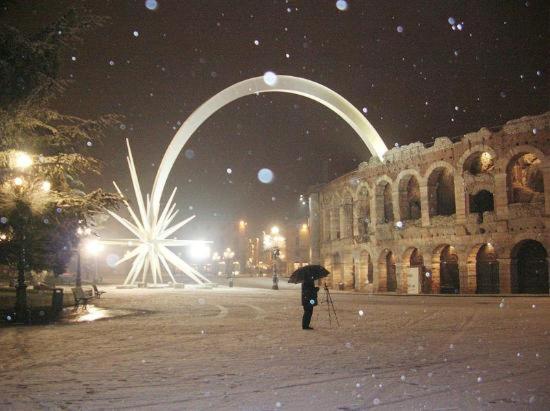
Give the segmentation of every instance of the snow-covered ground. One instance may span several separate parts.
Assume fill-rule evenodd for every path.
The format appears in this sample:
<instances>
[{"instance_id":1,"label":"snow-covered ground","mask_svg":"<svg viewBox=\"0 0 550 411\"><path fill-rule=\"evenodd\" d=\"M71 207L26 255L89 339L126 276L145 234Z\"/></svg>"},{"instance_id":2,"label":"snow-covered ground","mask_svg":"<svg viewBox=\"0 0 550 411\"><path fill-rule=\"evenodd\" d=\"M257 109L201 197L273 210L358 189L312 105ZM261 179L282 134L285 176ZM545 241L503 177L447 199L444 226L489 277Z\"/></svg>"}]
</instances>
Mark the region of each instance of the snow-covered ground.
<instances>
[{"instance_id":1,"label":"snow-covered ground","mask_svg":"<svg viewBox=\"0 0 550 411\"><path fill-rule=\"evenodd\" d=\"M0 329L0 409L113 409L132 408L191 410L359 410L374 408L390 410L408 409L550 409L550 299L530 297L501 298L483 297L420 296L413 297L375 296L347 293L332 293L341 327L329 327L327 305L317 306L313 318L314 331L301 331L301 312L299 291L220 287L211 290L187 289L145 289L123 290L107 287L108 292L96 305L106 308L149 311L148 313L84 323Z\"/></svg>"}]
</instances>

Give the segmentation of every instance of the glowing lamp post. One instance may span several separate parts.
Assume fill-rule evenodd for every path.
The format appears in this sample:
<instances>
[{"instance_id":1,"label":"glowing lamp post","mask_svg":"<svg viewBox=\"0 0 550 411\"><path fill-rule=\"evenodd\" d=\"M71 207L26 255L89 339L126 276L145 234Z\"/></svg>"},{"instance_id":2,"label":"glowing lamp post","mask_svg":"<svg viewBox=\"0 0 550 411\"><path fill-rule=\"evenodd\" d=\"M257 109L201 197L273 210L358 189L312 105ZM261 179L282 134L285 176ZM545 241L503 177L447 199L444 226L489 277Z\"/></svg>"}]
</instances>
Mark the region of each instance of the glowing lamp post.
<instances>
[{"instance_id":1,"label":"glowing lamp post","mask_svg":"<svg viewBox=\"0 0 550 411\"><path fill-rule=\"evenodd\" d=\"M77 252L77 270L75 282L75 286L77 287L81 287L82 283L81 278L81 245L79 244L76 250ZM85 236L89 236L91 233L91 229L86 227L86 228L79 227L77 230L77 235L82 237Z\"/></svg>"},{"instance_id":2,"label":"glowing lamp post","mask_svg":"<svg viewBox=\"0 0 550 411\"><path fill-rule=\"evenodd\" d=\"M93 283L97 282L98 274L98 256L104 248L104 245L100 243L100 241L96 239L92 239L85 242L84 248L87 254L94 257L95 272L94 274Z\"/></svg>"},{"instance_id":3,"label":"glowing lamp post","mask_svg":"<svg viewBox=\"0 0 550 411\"><path fill-rule=\"evenodd\" d=\"M16 291L16 301L15 310L18 322L27 322L27 299L26 290L27 286L25 282L26 254L25 242L27 241L25 233L27 229L27 225L30 209L29 207L22 207L19 213L19 223L20 227L16 231L14 239L19 244L18 277ZM22 173L34 164L31 156L24 152L20 152L16 154L12 166L13 168L17 169ZM22 177L18 176L13 181L15 190L24 190L25 181Z\"/></svg>"},{"instance_id":4,"label":"glowing lamp post","mask_svg":"<svg viewBox=\"0 0 550 411\"><path fill-rule=\"evenodd\" d=\"M285 241L284 237L279 234L281 232L277 226L273 226L270 231L270 234L264 233L264 249L270 250L271 254L272 264L272 278L273 282L272 287L273 290L279 290L278 283L277 261L280 255L280 250L284 245Z\"/></svg>"},{"instance_id":5,"label":"glowing lamp post","mask_svg":"<svg viewBox=\"0 0 550 411\"><path fill-rule=\"evenodd\" d=\"M226 274L228 278L229 283L229 287L233 287L233 266L232 266L235 253L229 248L228 248L224 251L223 255L224 257Z\"/></svg>"}]
</instances>

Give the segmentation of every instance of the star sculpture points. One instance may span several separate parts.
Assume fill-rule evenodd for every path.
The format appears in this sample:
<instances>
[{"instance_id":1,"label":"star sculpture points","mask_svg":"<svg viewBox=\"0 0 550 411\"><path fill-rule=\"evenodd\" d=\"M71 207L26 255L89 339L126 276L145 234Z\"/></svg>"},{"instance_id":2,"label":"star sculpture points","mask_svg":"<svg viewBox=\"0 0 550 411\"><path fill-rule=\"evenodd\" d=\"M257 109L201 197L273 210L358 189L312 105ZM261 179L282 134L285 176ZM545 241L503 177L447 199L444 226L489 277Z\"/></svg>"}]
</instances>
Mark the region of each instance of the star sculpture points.
<instances>
[{"instance_id":1,"label":"star sculpture points","mask_svg":"<svg viewBox=\"0 0 550 411\"><path fill-rule=\"evenodd\" d=\"M176 186L159 216L158 207L152 207L149 194L144 201L128 138L126 140L128 151L127 159L139 212L139 217L130 205L114 180L114 186L121 197L131 217L131 221L112 211L107 212L133 234L136 238L103 240L102 244L113 245L126 245L135 248L118 261L116 265L134 259L124 285L135 284L141 272L141 282L145 283L148 273L150 273L154 284L163 283L162 268L167 272L172 282L177 283L170 268L170 263L199 284L212 283L168 248L210 243L209 241L193 240L181 240L169 237L196 217L194 215L176 224L171 225L179 211L173 201L177 188Z\"/></svg>"}]
</instances>

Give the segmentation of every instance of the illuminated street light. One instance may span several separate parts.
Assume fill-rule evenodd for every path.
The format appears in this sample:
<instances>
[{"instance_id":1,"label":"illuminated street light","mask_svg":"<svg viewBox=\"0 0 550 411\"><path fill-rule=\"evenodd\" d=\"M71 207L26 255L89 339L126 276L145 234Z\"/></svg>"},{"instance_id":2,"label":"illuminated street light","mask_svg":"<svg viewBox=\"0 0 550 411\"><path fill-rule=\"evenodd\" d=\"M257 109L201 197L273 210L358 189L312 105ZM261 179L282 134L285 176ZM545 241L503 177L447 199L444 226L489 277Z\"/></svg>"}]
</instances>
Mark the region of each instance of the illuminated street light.
<instances>
[{"instance_id":1,"label":"illuminated street light","mask_svg":"<svg viewBox=\"0 0 550 411\"><path fill-rule=\"evenodd\" d=\"M17 168L24 169L30 167L33 163L31 156L24 152L20 152L16 154L15 161L15 167Z\"/></svg>"},{"instance_id":2,"label":"illuminated street light","mask_svg":"<svg viewBox=\"0 0 550 411\"><path fill-rule=\"evenodd\" d=\"M104 246L99 240L95 239L90 239L85 242L84 247L86 253L94 257L95 273L93 280L93 283L95 283L98 277L98 256L104 248Z\"/></svg>"},{"instance_id":3,"label":"illuminated street light","mask_svg":"<svg viewBox=\"0 0 550 411\"><path fill-rule=\"evenodd\" d=\"M14 183L16 186L20 186L23 185L24 181L23 178L19 177L17 177L14 179Z\"/></svg>"},{"instance_id":4,"label":"illuminated street light","mask_svg":"<svg viewBox=\"0 0 550 411\"><path fill-rule=\"evenodd\" d=\"M81 244L76 248L77 256L77 270L75 282L75 287L81 287L82 284L81 279L81 249L82 245ZM82 237L89 236L92 232L88 226L84 228L79 226L76 232L78 236ZM99 251L100 244L92 245L94 240L88 240L84 245L87 251L90 250L95 250L95 252ZM90 254L94 254L91 251Z\"/></svg>"},{"instance_id":5,"label":"illuminated street light","mask_svg":"<svg viewBox=\"0 0 550 411\"><path fill-rule=\"evenodd\" d=\"M41 187L42 185L42 190L45 192L49 192L51 189L51 184L50 182L46 180L47 181L43 181Z\"/></svg>"},{"instance_id":6,"label":"illuminated street light","mask_svg":"<svg viewBox=\"0 0 550 411\"><path fill-rule=\"evenodd\" d=\"M94 256L101 252L104 248L103 244L102 244L97 240L94 239L86 241L84 248L87 253Z\"/></svg>"},{"instance_id":7,"label":"illuminated street light","mask_svg":"<svg viewBox=\"0 0 550 411\"><path fill-rule=\"evenodd\" d=\"M280 256L281 250L284 246L285 242L285 238L283 236L279 235L280 231L277 226L273 226L270 230L270 234L264 233L263 244L265 250L271 250L272 268L272 277L273 281L272 290L278 290L278 280L277 265L277 261Z\"/></svg>"},{"instance_id":8,"label":"illuminated street light","mask_svg":"<svg viewBox=\"0 0 550 411\"><path fill-rule=\"evenodd\" d=\"M235 253L229 248L228 248L224 251L223 255L225 263L225 269L227 277L229 281L229 287L233 287L233 260Z\"/></svg>"},{"instance_id":9,"label":"illuminated street light","mask_svg":"<svg viewBox=\"0 0 550 411\"><path fill-rule=\"evenodd\" d=\"M211 251L210 247L204 244L193 244L189 249L189 253L192 258L196 260L204 260L209 258Z\"/></svg>"}]
</instances>

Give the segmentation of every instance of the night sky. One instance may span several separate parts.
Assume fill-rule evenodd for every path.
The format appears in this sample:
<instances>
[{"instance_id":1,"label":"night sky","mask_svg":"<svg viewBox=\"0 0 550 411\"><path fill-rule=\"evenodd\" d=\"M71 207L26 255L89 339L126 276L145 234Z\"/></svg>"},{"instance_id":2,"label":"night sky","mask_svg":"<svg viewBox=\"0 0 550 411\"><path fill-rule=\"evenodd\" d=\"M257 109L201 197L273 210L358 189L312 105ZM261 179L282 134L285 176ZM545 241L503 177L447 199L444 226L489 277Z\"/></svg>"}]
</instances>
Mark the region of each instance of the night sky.
<instances>
[{"instance_id":1,"label":"night sky","mask_svg":"<svg viewBox=\"0 0 550 411\"><path fill-rule=\"evenodd\" d=\"M91 183L112 189L111 179L130 189L123 138L130 138L144 190L149 191L161 157L180 124L205 100L234 83L269 71L308 78L335 90L364 112L389 147L417 141L428 143L436 136L455 136L529 114L537 114L549 110L548 57L548 1L347 1L347 10L339 10L335 1L158 0L155 11L147 8L144 0L128 1L83 1L94 13L111 17L108 24L88 35L61 59L61 75L75 81L55 105L64 112L88 117L106 113L118 113L125 116L123 129L115 131L104 146L89 149L106 163L103 175ZM215 239L241 218L247 219L252 230L306 216L297 198L312 184L324 182L354 169L371 155L346 123L324 106L299 96L270 93L237 100L216 113L194 135L177 160L167 187L178 185L179 191L176 200L183 215L197 214L197 219L180 233L187 238ZM45 25L74 3L70 1L17 1L6 16L13 24L31 32ZM256 172L265 166L276 174L273 184L260 184Z\"/></svg>"}]
</instances>

